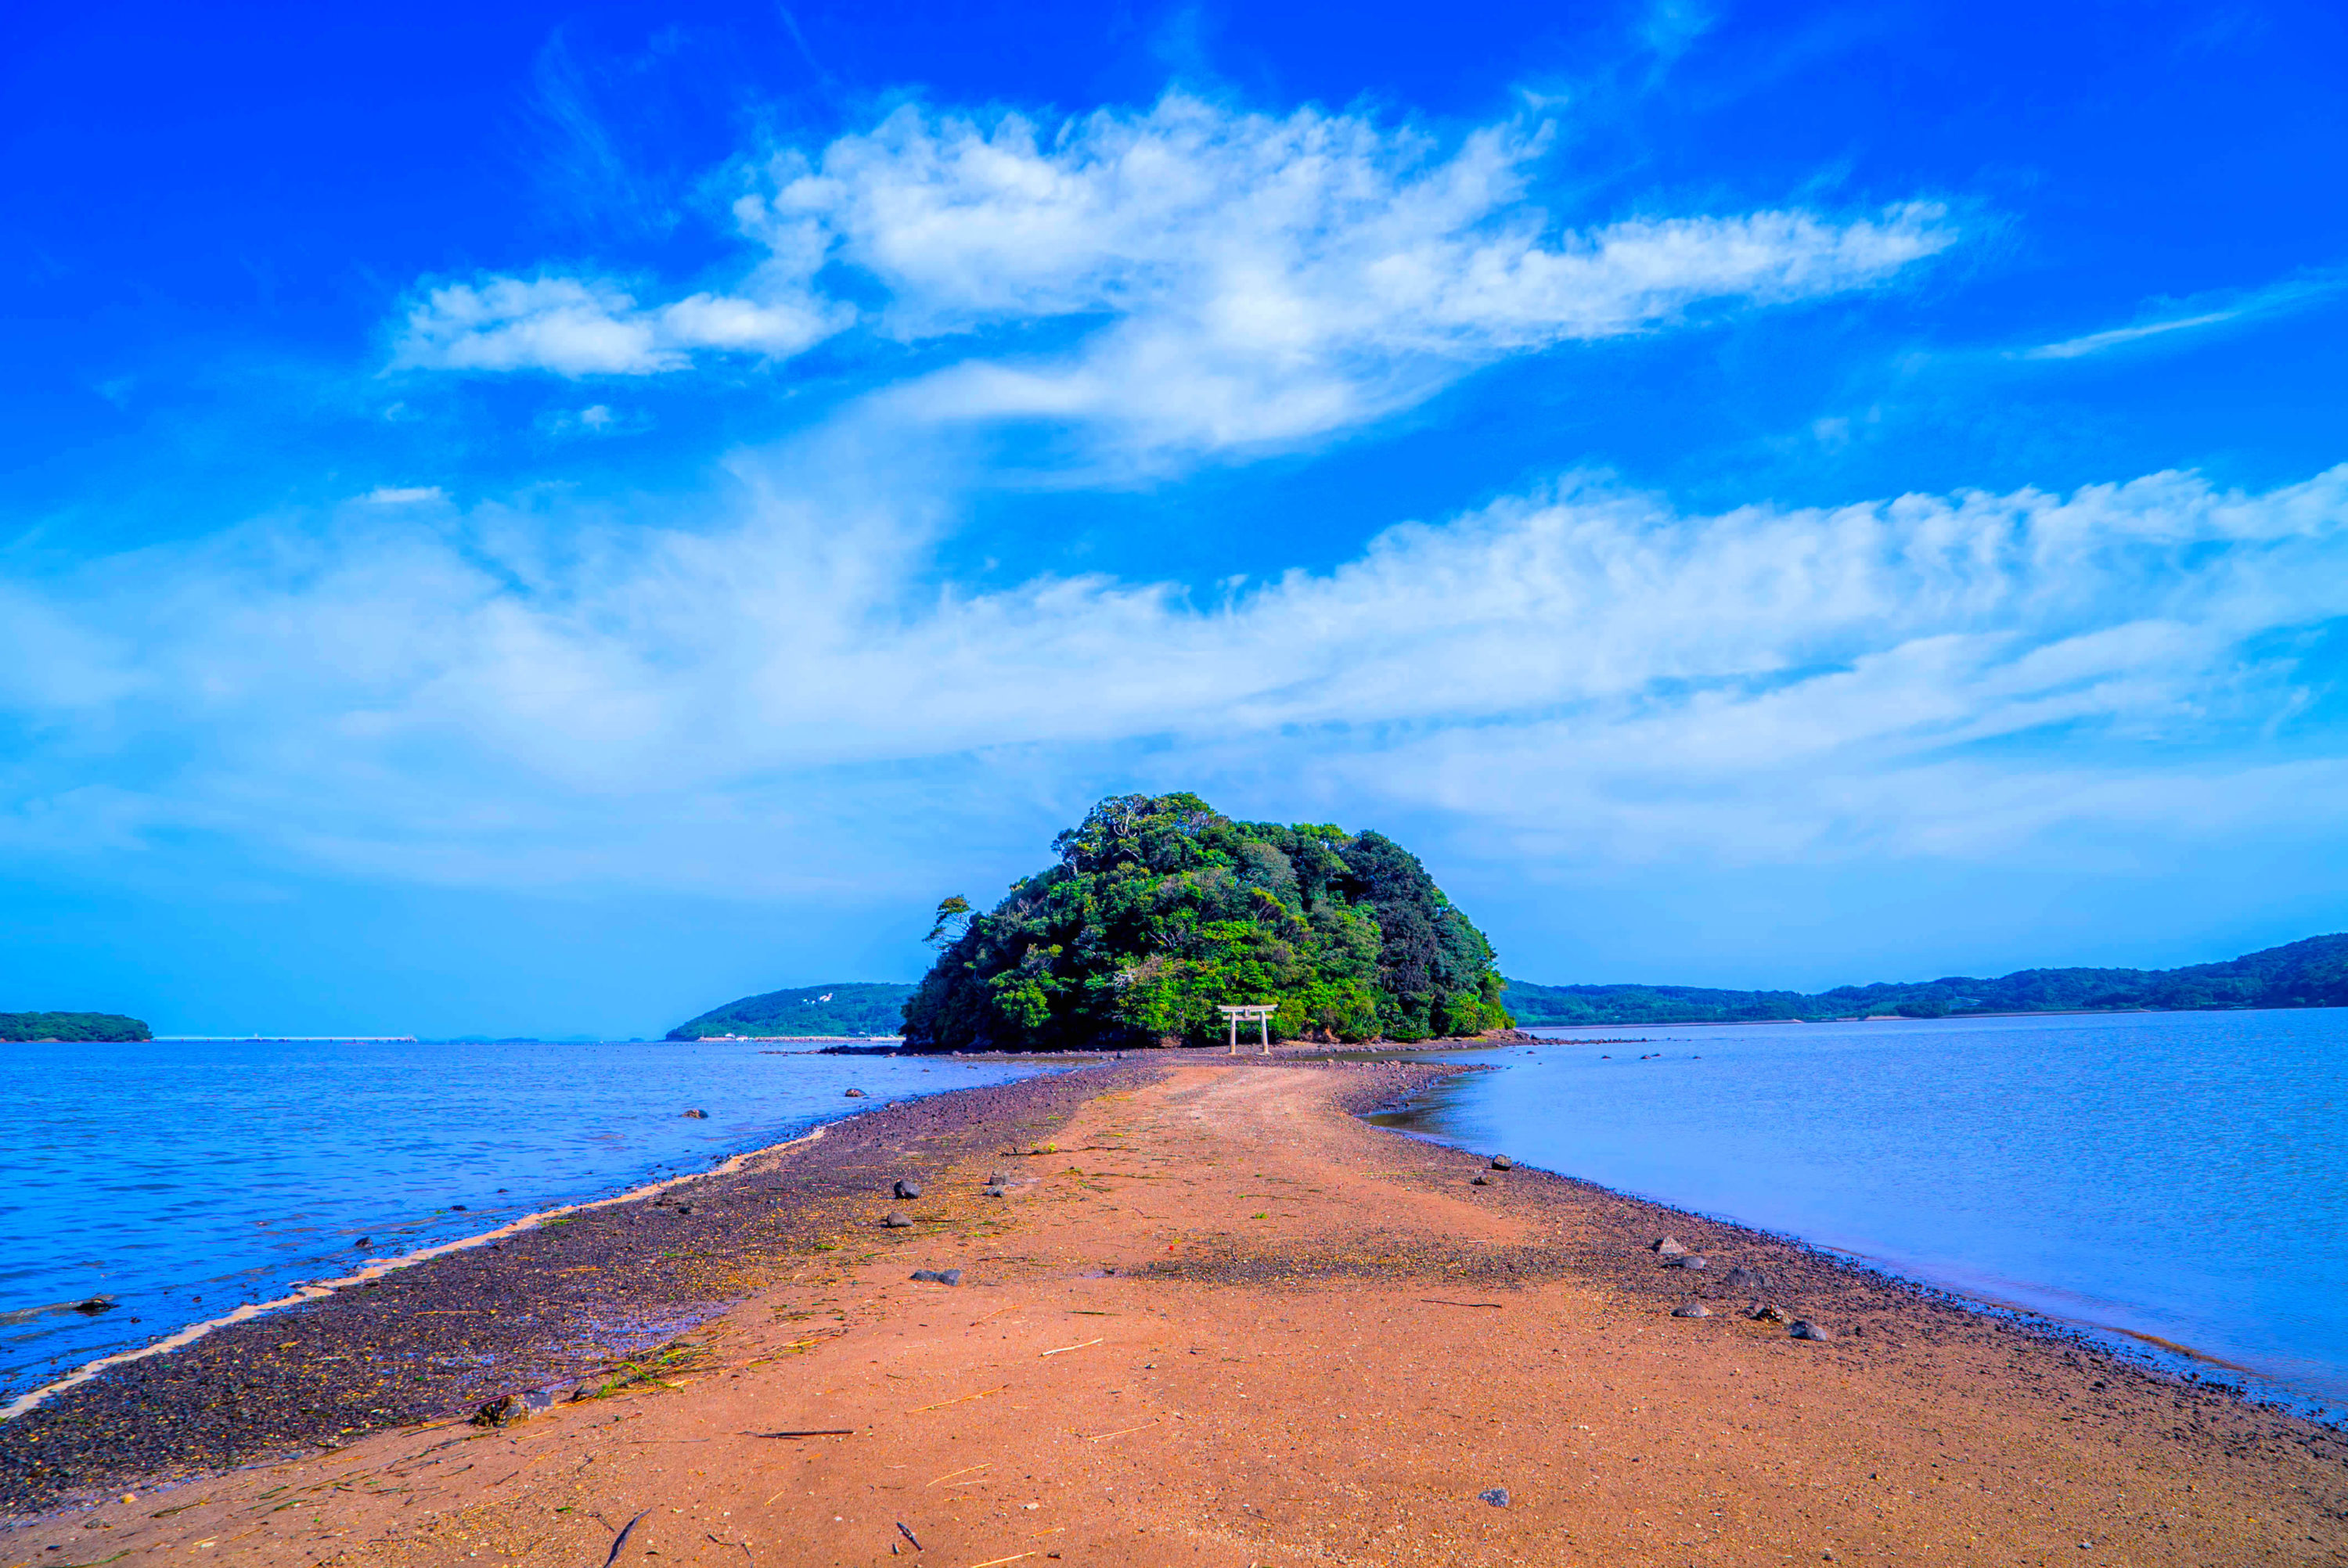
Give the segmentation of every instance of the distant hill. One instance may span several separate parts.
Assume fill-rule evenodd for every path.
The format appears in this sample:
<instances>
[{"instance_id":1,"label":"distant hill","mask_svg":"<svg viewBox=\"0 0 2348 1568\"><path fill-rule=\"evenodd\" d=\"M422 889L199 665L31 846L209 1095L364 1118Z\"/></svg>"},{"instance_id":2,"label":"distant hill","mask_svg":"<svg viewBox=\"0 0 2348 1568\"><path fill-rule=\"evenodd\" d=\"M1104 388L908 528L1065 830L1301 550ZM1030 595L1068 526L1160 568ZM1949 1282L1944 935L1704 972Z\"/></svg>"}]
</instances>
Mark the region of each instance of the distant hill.
<instances>
[{"instance_id":1,"label":"distant hill","mask_svg":"<svg viewBox=\"0 0 2348 1568\"><path fill-rule=\"evenodd\" d=\"M1952 977L1928 981L1845 987L1814 994L1643 985L1546 986L1509 980L1502 1002L1521 1026L1563 1026L1828 1019L1886 1014L1925 1019L1972 1014L2095 1009L2183 1010L2348 1005L2348 933L2304 939L2226 961L2165 970L2075 968L2028 969L1993 979Z\"/></svg>"},{"instance_id":2,"label":"distant hill","mask_svg":"<svg viewBox=\"0 0 2348 1568\"><path fill-rule=\"evenodd\" d=\"M792 989L745 998L705 1013L668 1031L667 1040L688 1040L719 1035L896 1035L902 1028L902 1004L914 988L907 983L851 982Z\"/></svg>"},{"instance_id":3,"label":"distant hill","mask_svg":"<svg viewBox=\"0 0 2348 1568\"><path fill-rule=\"evenodd\" d=\"M90 1012L0 1012L0 1041L30 1041L54 1040L67 1041L144 1041L152 1038L148 1025L142 1020L126 1016Z\"/></svg>"}]
</instances>

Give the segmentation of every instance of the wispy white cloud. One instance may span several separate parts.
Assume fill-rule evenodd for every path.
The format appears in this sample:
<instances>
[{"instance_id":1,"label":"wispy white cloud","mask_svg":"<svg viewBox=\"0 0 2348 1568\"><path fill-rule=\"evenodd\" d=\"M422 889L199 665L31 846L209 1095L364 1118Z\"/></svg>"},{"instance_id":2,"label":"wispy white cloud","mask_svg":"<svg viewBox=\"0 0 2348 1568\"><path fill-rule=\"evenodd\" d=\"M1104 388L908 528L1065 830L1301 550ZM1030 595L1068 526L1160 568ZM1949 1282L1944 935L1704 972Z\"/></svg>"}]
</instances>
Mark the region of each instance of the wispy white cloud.
<instances>
[{"instance_id":1,"label":"wispy white cloud","mask_svg":"<svg viewBox=\"0 0 2348 1568\"><path fill-rule=\"evenodd\" d=\"M1208 449L1294 441L1409 405L1468 370L1506 355L1662 327L1703 308L1776 305L1877 285L1954 242L1959 231L1941 207L1921 201L1842 217L1798 210L1647 216L1563 228L1535 199L1533 171L1552 141L1547 127L1509 122L1476 130L1447 149L1418 130L1356 115L1244 113L1177 93L1145 113L1106 110L1048 126L1009 112L983 118L901 107L871 131L841 136L812 155L786 151L750 169L733 217L764 257L739 286L649 308L613 283L550 274L435 287L412 306L394 357L396 365L470 371L549 370L571 376L681 371L702 350L786 357L847 327L856 313L818 288L827 264L862 273L884 298L867 323L878 335L914 343L969 337L971 357L892 395L899 414L934 419L1031 418L1102 426L1136 448ZM1006 354L989 329L1061 323L1073 345Z\"/></svg>"},{"instance_id":2,"label":"wispy white cloud","mask_svg":"<svg viewBox=\"0 0 2348 1568\"><path fill-rule=\"evenodd\" d=\"M2277 314L2318 302L2348 288L2348 273L2323 273L2299 277L2250 292L2216 298L2209 296L2181 304L2172 302L2152 318L2128 325L2099 331L2022 351L2019 357L2036 360L2066 360L2088 356L2177 333L2187 333L2245 320Z\"/></svg>"},{"instance_id":3,"label":"wispy white cloud","mask_svg":"<svg viewBox=\"0 0 2348 1568\"><path fill-rule=\"evenodd\" d=\"M440 487L382 487L369 492L362 498L367 503L383 506L397 506L440 502L448 498Z\"/></svg>"},{"instance_id":4,"label":"wispy white cloud","mask_svg":"<svg viewBox=\"0 0 2348 1568\"><path fill-rule=\"evenodd\" d=\"M2261 740L2308 700L2295 640L2348 615L2348 467L2260 495L2226 492L2178 473L2070 494L1910 496L1849 507L1684 516L1650 498L1580 484L1385 535L1331 572L1295 571L1207 610L1165 582L1046 576L998 592L939 591L921 528L855 525L793 487L782 460L745 473L744 515L725 533L612 532L483 507L458 537L370 507L328 539L291 540L270 531L111 562L35 605L39 623L121 629L46 654L43 683L0 697L82 760L17 796L39 804L39 843L54 850L86 806L91 835L205 828L348 869L451 881L787 887L845 872L907 798L982 768L1014 765L1035 789L1063 788L1140 747L1178 776L1313 779L1350 797L1434 806L1575 859L1809 861L1859 855L1979 856L2041 846L2122 808L2144 833L2203 834L2211 796L2302 784L2302 821L2348 815L2336 763L2271 753ZM88 756L122 736L201 735L202 761L132 795L82 796Z\"/></svg>"},{"instance_id":5,"label":"wispy white cloud","mask_svg":"<svg viewBox=\"0 0 2348 1568\"><path fill-rule=\"evenodd\" d=\"M853 308L784 287L761 299L700 292L656 308L641 308L631 294L610 282L542 276L532 280L497 278L430 289L409 310L393 351L393 367L481 372L545 371L570 377L648 374L685 368L696 350L732 351L787 359L843 329L853 318Z\"/></svg>"}]
</instances>

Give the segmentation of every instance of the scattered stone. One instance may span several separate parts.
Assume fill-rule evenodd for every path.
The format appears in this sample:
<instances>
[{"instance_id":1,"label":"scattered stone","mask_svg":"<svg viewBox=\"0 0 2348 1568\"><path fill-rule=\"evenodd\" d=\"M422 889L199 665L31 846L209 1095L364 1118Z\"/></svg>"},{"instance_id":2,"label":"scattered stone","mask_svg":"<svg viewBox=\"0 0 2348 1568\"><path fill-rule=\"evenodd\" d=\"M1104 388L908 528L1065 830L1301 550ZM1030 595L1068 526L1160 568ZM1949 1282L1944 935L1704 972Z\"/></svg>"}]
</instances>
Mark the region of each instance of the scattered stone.
<instances>
[{"instance_id":1,"label":"scattered stone","mask_svg":"<svg viewBox=\"0 0 2348 1568\"><path fill-rule=\"evenodd\" d=\"M1684 1254L1687 1250L1676 1238L1667 1235L1652 1244L1651 1250L1666 1257L1672 1257Z\"/></svg>"},{"instance_id":2,"label":"scattered stone","mask_svg":"<svg viewBox=\"0 0 2348 1568\"><path fill-rule=\"evenodd\" d=\"M681 1215L690 1215L694 1211L694 1205L690 1203L679 1203L675 1205L675 1212Z\"/></svg>"},{"instance_id":3,"label":"scattered stone","mask_svg":"<svg viewBox=\"0 0 2348 1568\"><path fill-rule=\"evenodd\" d=\"M551 1408L556 1402L553 1394L545 1390L530 1390L522 1395L522 1403L527 1409L533 1412Z\"/></svg>"},{"instance_id":4,"label":"scattered stone","mask_svg":"<svg viewBox=\"0 0 2348 1568\"><path fill-rule=\"evenodd\" d=\"M1788 1316L1783 1309L1774 1305L1763 1305L1747 1315L1753 1320L1776 1323L1788 1322Z\"/></svg>"},{"instance_id":5,"label":"scattered stone","mask_svg":"<svg viewBox=\"0 0 2348 1568\"><path fill-rule=\"evenodd\" d=\"M1496 1508L1506 1508L1509 1502L1509 1495L1504 1487L1496 1487L1478 1493L1479 1500Z\"/></svg>"},{"instance_id":6,"label":"scattered stone","mask_svg":"<svg viewBox=\"0 0 2348 1568\"><path fill-rule=\"evenodd\" d=\"M1710 1310L1701 1303L1688 1303L1673 1310L1672 1317L1686 1318L1703 1318L1712 1316Z\"/></svg>"},{"instance_id":7,"label":"scattered stone","mask_svg":"<svg viewBox=\"0 0 2348 1568\"><path fill-rule=\"evenodd\" d=\"M1827 1341L1833 1337L1831 1331L1807 1319L1796 1319L1791 1326L1790 1337L1800 1340L1814 1341Z\"/></svg>"},{"instance_id":8,"label":"scattered stone","mask_svg":"<svg viewBox=\"0 0 2348 1568\"><path fill-rule=\"evenodd\" d=\"M1007 1195L1005 1187L999 1184L990 1184L983 1189L983 1195L999 1198Z\"/></svg>"},{"instance_id":9,"label":"scattered stone","mask_svg":"<svg viewBox=\"0 0 2348 1568\"><path fill-rule=\"evenodd\" d=\"M511 1394L499 1396L482 1405L469 1419L469 1424L482 1428L504 1428L527 1419L530 1408Z\"/></svg>"},{"instance_id":10,"label":"scattered stone","mask_svg":"<svg viewBox=\"0 0 2348 1568\"><path fill-rule=\"evenodd\" d=\"M1735 1291L1756 1293L1767 1289L1767 1278L1763 1273L1738 1266L1731 1268L1724 1277L1722 1283L1725 1287Z\"/></svg>"},{"instance_id":11,"label":"scattered stone","mask_svg":"<svg viewBox=\"0 0 2348 1568\"><path fill-rule=\"evenodd\" d=\"M1701 1254L1684 1253L1666 1255L1663 1261L1664 1267L1695 1270L1705 1270L1708 1266L1708 1260Z\"/></svg>"},{"instance_id":12,"label":"scattered stone","mask_svg":"<svg viewBox=\"0 0 2348 1568\"><path fill-rule=\"evenodd\" d=\"M1481 1185L1492 1185L1489 1176L1479 1173L1471 1179L1471 1184Z\"/></svg>"},{"instance_id":13,"label":"scattered stone","mask_svg":"<svg viewBox=\"0 0 2348 1568\"><path fill-rule=\"evenodd\" d=\"M1493 1156L1490 1163L1492 1170L1507 1171L1513 1168L1514 1163L1510 1157L1504 1154Z\"/></svg>"},{"instance_id":14,"label":"scattered stone","mask_svg":"<svg viewBox=\"0 0 2348 1568\"><path fill-rule=\"evenodd\" d=\"M914 1271L911 1276L911 1281L932 1283L952 1286L959 1286L963 1271L958 1267L945 1270L922 1269Z\"/></svg>"},{"instance_id":15,"label":"scattered stone","mask_svg":"<svg viewBox=\"0 0 2348 1568\"><path fill-rule=\"evenodd\" d=\"M902 1214L892 1211L886 1215L880 1224L885 1228L911 1228L913 1225L913 1221Z\"/></svg>"},{"instance_id":16,"label":"scattered stone","mask_svg":"<svg viewBox=\"0 0 2348 1568\"><path fill-rule=\"evenodd\" d=\"M920 1184L909 1180L900 1179L894 1183L892 1192L894 1197L900 1200L917 1200L922 1195Z\"/></svg>"},{"instance_id":17,"label":"scattered stone","mask_svg":"<svg viewBox=\"0 0 2348 1568\"><path fill-rule=\"evenodd\" d=\"M118 1304L110 1297L101 1296L88 1298L75 1304L71 1309L83 1316L95 1317L115 1309Z\"/></svg>"},{"instance_id":18,"label":"scattered stone","mask_svg":"<svg viewBox=\"0 0 2348 1568\"><path fill-rule=\"evenodd\" d=\"M856 1088L849 1088L844 1092L844 1097L850 1098L866 1098L865 1091Z\"/></svg>"},{"instance_id":19,"label":"scattered stone","mask_svg":"<svg viewBox=\"0 0 2348 1568\"><path fill-rule=\"evenodd\" d=\"M1011 1173L1000 1169L991 1170L986 1179L989 1185L995 1186L1007 1186L1014 1179Z\"/></svg>"}]
</instances>

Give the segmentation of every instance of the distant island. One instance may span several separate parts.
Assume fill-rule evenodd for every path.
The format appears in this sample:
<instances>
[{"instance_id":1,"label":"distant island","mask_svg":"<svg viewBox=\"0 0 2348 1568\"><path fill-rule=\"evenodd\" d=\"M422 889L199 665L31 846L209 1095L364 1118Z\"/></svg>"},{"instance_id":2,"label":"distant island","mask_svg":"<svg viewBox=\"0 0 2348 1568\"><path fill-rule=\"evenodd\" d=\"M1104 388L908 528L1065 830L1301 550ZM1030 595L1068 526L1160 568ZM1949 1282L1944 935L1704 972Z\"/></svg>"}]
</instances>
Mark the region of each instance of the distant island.
<instances>
[{"instance_id":1,"label":"distant island","mask_svg":"<svg viewBox=\"0 0 2348 1568\"><path fill-rule=\"evenodd\" d=\"M92 1012L44 1011L40 1012L0 1012L0 1041L137 1042L151 1040L151 1031L143 1020L122 1015Z\"/></svg>"},{"instance_id":2,"label":"distant island","mask_svg":"<svg viewBox=\"0 0 2348 1568\"><path fill-rule=\"evenodd\" d=\"M2225 961L2164 970L2075 968L2026 969L1992 979L1954 976L1928 981L1843 987L1814 994L1634 984L1548 986L1509 979L1502 1001L1521 1026L1561 1026L1823 1020L1890 1015L1920 1019L1985 1014L2087 1010L2186 1010L2348 1006L2348 933L2316 937Z\"/></svg>"},{"instance_id":3,"label":"distant island","mask_svg":"<svg viewBox=\"0 0 2348 1568\"><path fill-rule=\"evenodd\" d=\"M669 1030L668 1040L690 1040L720 1036L850 1036L896 1035L902 1028L902 1006L916 988L904 983L851 982L789 989L744 998L700 1015Z\"/></svg>"},{"instance_id":4,"label":"distant island","mask_svg":"<svg viewBox=\"0 0 2348 1568\"><path fill-rule=\"evenodd\" d=\"M921 1050L1205 1045L1228 1038L1221 1005L1267 1006L1272 1039L1415 1041L1507 1027L1492 947L1406 847L1375 832L1231 819L1191 793L1111 796L1054 841L1055 863L1019 882L992 911L982 913L959 896L942 902L930 938L940 957L904 1008L907 1043Z\"/></svg>"}]
</instances>

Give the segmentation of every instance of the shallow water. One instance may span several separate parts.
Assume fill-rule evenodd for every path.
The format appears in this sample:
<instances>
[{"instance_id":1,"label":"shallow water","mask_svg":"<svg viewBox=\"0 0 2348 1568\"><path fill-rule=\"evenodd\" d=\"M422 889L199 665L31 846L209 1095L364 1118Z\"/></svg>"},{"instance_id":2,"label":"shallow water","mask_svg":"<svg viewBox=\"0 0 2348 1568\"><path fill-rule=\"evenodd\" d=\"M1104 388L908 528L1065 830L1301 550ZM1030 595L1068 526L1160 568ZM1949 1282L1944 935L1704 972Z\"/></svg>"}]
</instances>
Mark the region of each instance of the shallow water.
<instances>
[{"instance_id":1,"label":"shallow water","mask_svg":"<svg viewBox=\"0 0 2348 1568\"><path fill-rule=\"evenodd\" d=\"M1729 1027L1663 1026L1544 1031L1559 1043L1470 1058L1504 1069L1450 1080L1407 1120L1414 1130L1614 1188L1866 1255L1906 1275L2090 1326L2173 1341L2338 1407L2348 1403L2348 1009ZM1629 1036L1644 1043L1568 1043Z\"/></svg>"},{"instance_id":2,"label":"shallow water","mask_svg":"<svg viewBox=\"0 0 2348 1568\"><path fill-rule=\"evenodd\" d=\"M0 1102L13 1106L14 1137L0 1151L0 1315L105 1295L120 1304L101 1317L54 1312L0 1325L0 1402L101 1354L138 1346L304 1280L347 1272L355 1263L492 1229L521 1214L696 1170L889 1099L1033 1076L1028 1065L775 1053L750 1043L160 1042L0 1046Z\"/></svg>"}]
</instances>

